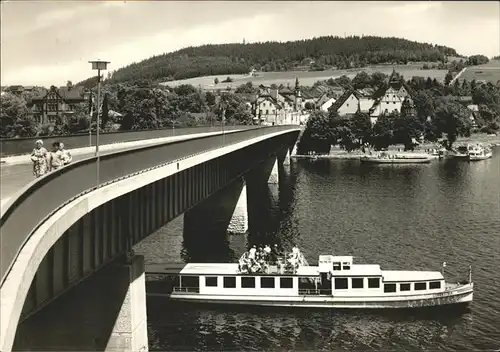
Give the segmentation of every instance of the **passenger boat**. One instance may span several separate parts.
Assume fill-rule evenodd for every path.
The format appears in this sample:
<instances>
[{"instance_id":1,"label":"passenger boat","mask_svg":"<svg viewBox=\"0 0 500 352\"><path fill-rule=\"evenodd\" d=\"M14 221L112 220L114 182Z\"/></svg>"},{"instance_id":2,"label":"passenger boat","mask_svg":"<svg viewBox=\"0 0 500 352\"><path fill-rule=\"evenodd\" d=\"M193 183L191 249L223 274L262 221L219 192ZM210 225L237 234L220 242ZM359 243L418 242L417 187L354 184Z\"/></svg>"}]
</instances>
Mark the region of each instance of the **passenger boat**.
<instances>
[{"instance_id":1,"label":"passenger boat","mask_svg":"<svg viewBox=\"0 0 500 352\"><path fill-rule=\"evenodd\" d=\"M473 145L469 148L468 153L469 161L478 161L487 159L492 157L492 151L491 149L487 147L483 147L482 145L478 144L474 145Z\"/></svg>"},{"instance_id":2,"label":"passenger boat","mask_svg":"<svg viewBox=\"0 0 500 352\"><path fill-rule=\"evenodd\" d=\"M432 149L429 153L430 156L435 159L441 159L445 157L446 151L444 148L439 148L441 149Z\"/></svg>"},{"instance_id":3,"label":"passenger boat","mask_svg":"<svg viewBox=\"0 0 500 352\"><path fill-rule=\"evenodd\" d=\"M448 152L448 156L459 159L468 160L469 158L469 149L472 147L468 144L462 144L457 146L450 151Z\"/></svg>"},{"instance_id":4,"label":"passenger boat","mask_svg":"<svg viewBox=\"0 0 500 352\"><path fill-rule=\"evenodd\" d=\"M430 163L434 156L427 154L393 154L381 153L378 155L373 156L371 155L361 156L360 161L365 163L384 164L402 164L425 163Z\"/></svg>"},{"instance_id":5,"label":"passenger boat","mask_svg":"<svg viewBox=\"0 0 500 352\"><path fill-rule=\"evenodd\" d=\"M296 254L287 257L279 257L277 261L270 264L249 260L247 253L240 259L240 263L193 263L177 265L154 265L147 268L147 274L163 276L165 280L161 281L156 291L147 295L166 296L173 300L193 302L266 306L332 308L407 308L430 307L460 304L465 305L473 301L473 286L470 266L468 280L457 283L447 283L441 271L403 271L383 270L377 264L354 264L352 256L320 255L318 265L309 265L298 249Z\"/></svg>"}]
</instances>

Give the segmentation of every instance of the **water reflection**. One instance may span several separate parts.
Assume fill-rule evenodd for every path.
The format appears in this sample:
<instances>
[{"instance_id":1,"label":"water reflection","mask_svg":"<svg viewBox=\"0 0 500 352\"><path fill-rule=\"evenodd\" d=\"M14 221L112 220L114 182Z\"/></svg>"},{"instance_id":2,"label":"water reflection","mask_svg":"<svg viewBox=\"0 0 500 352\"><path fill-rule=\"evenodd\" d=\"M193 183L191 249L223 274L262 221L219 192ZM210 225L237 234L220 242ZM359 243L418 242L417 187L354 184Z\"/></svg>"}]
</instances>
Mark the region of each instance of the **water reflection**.
<instances>
[{"instance_id":1,"label":"water reflection","mask_svg":"<svg viewBox=\"0 0 500 352\"><path fill-rule=\"evenodd\" d=\"M227 236L221 234L198 240L183 238L171 229L155 236L168 237L168 231L173 234L168 243L171 247L167 257L176 258L182 244L197 257L230 259L232 250L238 256L251 243L278 243L287 248L296 241L310 262L314 262L320 253L353 254L357 262L377 263L388 269L439 270L442 262L447 261L446 277L452 281L465 278L469 262L474 265L473 278L476 284L475 299L469 310L389 311L358 311L212 306L167 305L166 301L148 300L151 340L163 350L346 350L485 350L498 348L498 327L500 323L500 301L498 297L500 274L497 267L500 260L500 155L495 155L487 164L458 162L454 160L435 161L427 165L406 165L402 167L367 167L356 161L293 161L281 178L276 199L276 186L263 184L260 192L249 192L249 207L251 224L248 235ZM156 248L146 248L146 256L156 253ZM167 243L163 240L151 243Z\"/></svg>"}]
</instances>

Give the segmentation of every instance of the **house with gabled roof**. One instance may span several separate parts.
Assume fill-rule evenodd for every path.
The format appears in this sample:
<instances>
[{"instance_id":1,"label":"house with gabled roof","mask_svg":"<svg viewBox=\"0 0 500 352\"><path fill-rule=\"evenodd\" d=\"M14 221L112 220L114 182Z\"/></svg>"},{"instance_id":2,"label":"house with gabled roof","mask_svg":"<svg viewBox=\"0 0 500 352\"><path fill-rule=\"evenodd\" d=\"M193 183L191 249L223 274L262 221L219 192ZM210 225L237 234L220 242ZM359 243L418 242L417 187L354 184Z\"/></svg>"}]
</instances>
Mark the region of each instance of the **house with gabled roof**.
<instances>
[{"instance_id":1,"label":"house with gabled roof","mask_svg":"<svg viewBox=\"0 0 500 352\"><path fill-rule=\"evenodd\" d=\"M332 105L336 102L336 99L325 92L319 97L315 103L315 107L320 110L326 112L327 112Z\"/></svg>"},{"instance_id":2,"label":"house with gabled roof","mask_svg":"<svg viewBox=\"0 0 500 352\"><path fill-rule=\"evenodd\" d=\"M355 114L359 109L359 97L360 99L359 93L352 89L349 89L337 100L330 107L329 111L336 111L340 116L351 115Z\"/></svg>"},{"instance_id":3,"label":"house with gabled roof","mask_svg":"<svg viewBox=\"0 0 500 352\"><path fill-rule=\"evenodd\" d=\"M41 123L53 122L58 116L63 117L74 113L74 110L77 104L85 103L87 96L84 86L73 86L70 81L66 86L60 87L60 89L52 85L48 91L43 91L37 96L32 99L29 108L31 114Z\"/></svg>"},{"instance_id":4,"label":"house with gabled roof","mask_svg":"<svg viewBox=\"0 0 500 352\"><path fill-rule=\"evenodd\" d=\"M373 104L369 111L370 116L372 117L372 121L376 121L379 116L383 114L389 114L393 112L401 113L402 105L406 97L411 97L412 90L401 77L400 78L394 70L377 92L374 93L373 98Z\"/></svg>"}]
</instances>

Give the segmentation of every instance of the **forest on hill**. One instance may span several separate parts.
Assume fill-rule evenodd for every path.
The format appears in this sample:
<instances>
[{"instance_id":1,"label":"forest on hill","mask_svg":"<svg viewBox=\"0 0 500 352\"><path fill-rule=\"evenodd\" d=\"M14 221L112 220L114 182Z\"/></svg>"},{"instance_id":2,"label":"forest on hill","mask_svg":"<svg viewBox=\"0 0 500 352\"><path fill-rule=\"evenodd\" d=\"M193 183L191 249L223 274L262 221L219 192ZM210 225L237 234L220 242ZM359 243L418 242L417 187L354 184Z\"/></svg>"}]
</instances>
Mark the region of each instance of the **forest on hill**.
<instances>
[{"instance_id":1,"label":"forest on hill","mask_svg":"<svg viewBox=\"0 0 500 352\"><path fill-rule=\"evenodd\" d=\"M247 73L252 69L259 71L285 71L299 68L313 70L321 70L333 67L340 69L365 67L369 65L389 63L405 64L409 62L444 62L447 56L459 56L453 48L417 42L399 38L386 38L369 36L336 37L330 36L310 39L285 42L276 42L206 45L195 47L188 47L175 52L162 54L127 66L114 71L107 79L112 83L143 80L158 81L169 81L210 75L241 74ZM80 83L80 85L92 84L96 78L91 78Z\"/></svg>"}]
</instances>

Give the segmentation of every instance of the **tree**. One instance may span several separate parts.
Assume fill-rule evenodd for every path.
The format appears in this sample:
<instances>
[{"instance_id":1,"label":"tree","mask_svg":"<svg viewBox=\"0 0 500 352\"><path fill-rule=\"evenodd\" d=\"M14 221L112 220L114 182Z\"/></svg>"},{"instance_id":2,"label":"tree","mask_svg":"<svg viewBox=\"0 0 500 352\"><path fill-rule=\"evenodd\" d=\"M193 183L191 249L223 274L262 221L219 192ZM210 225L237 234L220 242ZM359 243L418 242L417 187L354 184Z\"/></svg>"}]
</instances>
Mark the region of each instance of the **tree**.
<instances>
[{"instance_id":1,"label":"tree","mask_svg":"<svg viewBox=\"0 0 500 352\"><path fill-rule=\"evenodd\" d=\"M384 114L379 116L373 128L372 145L377 149L382 149L387 147L392 144L393 140L393 119Z\"/></svg>"},{"instance_id":2,"label":"tree","mask_svg":"<svg viewBox=\"0 0 500 352\"><path fill-rule=\"evenodd\" d=\"M473 55L469 57L466 62L467 65L472 65L472 66L485 64L489 62L489 58L483 55Z\"/></svg>"},{"instance_id":3,"label":"tree","mask_svg":"<svg viewBox=\"0 0 500 352\"><path fill-rule=\"evenodd\" d=\"M349 127L354 137L353 144L357 144L359 147L365 143L370 143L372 136L372 124L369 115L365 113L357 112L349 121Z\"/></svg>"},{"instance_id":4,"label":"tree","mask_svg":"<svg viewBox=\"0 0 500 352\"><path fill-rule=\"evenodd\" d=\"M84 104L78 104L74 109L72 114L65 118L64 125L62 131L63 134L70 134L81 133L89 130L89 116L87 112L86 108Z\"/></svg>"},{"instance_id":5,"label":"tree","mask_svg":"<svg viewBox=\"0 0 500 352\"><path fill-rule=\"evenodd\" d=\"M231 117L231 122L235 123L239 123L247 125L249 125L253 123L253 116L249 110L244 103L240 103L235 111Z\"/></svg>"},{"instance_id":6,"label":"tree","mask_svg":"<svg viewBox=\"0 0 500 352\"><path fill-rule=\"evenodd\" d=\"M374 72L371 76L371 86L375 88L379 88L385 81L388 76L385 74L381 72Z\"/></svg>"},{"instance_id":7,"label":"tree","mask_svg":"<svg viewBox=\"0 0 500 352\"><path fill-rule=\"evenodd\" d=\"M461 95L461 92L459 80L458 79L454 81L453 90L453 95L457 96Z\"/></svg>"},{"instance_id":8,"label":"tree","mask_svg":"<svg viewBox=\"0 0 500 352\"><path fill-rule=\"evenodd\" d=\"M361 89L369 87L371 84L372 78L365 71L361 71L354 77L352 81L352 85L354 86L354 89Z\"/></svg>"},{"instance_id":9,"label":"tree","mask_svg":"<svg viewBox=\"0 0 500 352\"><path fill-rule=\"evenodd\" d=\"M345 115L341 116L335 111L331 111L329 115L330 120L331 132L331 144L334 145L338 144L341 147L349 151L353 150L359 147L360 144L353 132L352 127L353 123L351 119ZM362 135L362 127L360 127L358 131L357 131L359 135ZM359 126L362 126L362 118L361 116ZM353 124L356 125L356 122Z\"/></svg>"},{"instance_id":10,"label":"tree","mask_svg":"<svg viewBox=\"0 0 500 352\"><path fill-rule=\"evenodd\" d=\"M332 141L333 139L329 116L325 113L321 111L314 111L310 116L306 124L306 126L298 145L298 154L307 154L311 152L326 154L330 152Z\"/></svg>"},{"instance_id":11,"label":"tree","mask_svg":"<svg viewBox=\"0 0 500 352\"><path fill-rule=\"evenodd\" d=\"M1 120L0 127L0 136L3 138L31 137L36 135L36 124L33 118L28 115L28 110L23 99L20 98L13 94L7 93L0 97L0 116Z\"/></svg>"},{"instance_id":12,"label":"tree","mask_svg":"<svg viewBox=\"0 0 500 352\"><path fill-rule=\"evenodd\" d=\"M216 102L216 95L211 92L206 92L205 94L205 98L206 104L210 107L214 106Z\"/></svg>"},{"instance_id":13,"label":"tree","mask_svg":"<svg viewBox=\"0 0 500 352\"><path fill-rule=\"evenodd\" d=\"M429 119L424 122L423 128L424 126L424 136L425 140L432 142L436 142L442 135L439 131L437 127L433 122L432 119Z\"/></svg>"},{"instance_id":14,"label":"tree","mask_svg":"<svg viewBox=\"0 0 500 352\"><path fill-rule=\"evenodd\" d=\"M235 93L248 93L248 94L252 93L256 93L258 90L258 88L254 87L252 82L250 81L246 83L241 85L236 88Z\"/></svg>"},{"instance_id":15,"label":"tree","mask_svg":"<svg viewBox=\"0 0 500 352\"><path fill-rule=\"evenodd\" d=\"M448 86L453 79L453 74L449 71L448 71L445 77L444 82L445 86Z\"/></svg>"},{"instance_id":16,"label":"tree","mask_svg":"<svg viewBox=\"0 0 500 352\"><path fill-rule=\"evenodd\" d=\"M420 92L416 93L413 100L417 116L421 121L425 121L429 117L434 115L434 104L432 99L427 93L423 91L418 91Z\"/></svg>"},{"instance_id":17,"label":"tree","mask_svg":"<svg viewBox=\"0 0 500 352\"><path fill-rule=\"evenodd\" d=\"M309 102L306 102L304 106L306 110L314 110L315 108L315 104L313 102L307 101Z\"/></svg>"},{"instance_id":18,"label":"tree","mask_svg":"<svg viewBox=\"0 0 500 352\"><path fill-rule=\"evenodd\" d=\"M436 104L436 113L435 118L433 121L436 127L438 134L444 133L447 137L446 149L451 149L453 144L459 136L470 136L471 124L470 117L470 113L467 108L447 97L440 97Z\"/></svg>"},{"instance_id":19,"label":"tree","mask_svg":"<svg viewBox=\"0 0 500 352\"><path fill-rule=\"evenodd\" d=\"M494 104L497 100L499 98L496 98L494 92L492 92L484 88L482 87L484 86L478 86L480 87L475 87L472 92L472 97L473 103L478 105L482 104L489 105L487 106Z\"/></svg>"},{"instance_id":20,"label":"tree","mask_svg":"<svg viewBox=\"0 0 500 352\"><path fill-rule=\"evenodd\" d=\"M108 94L104 94L104 98L102 103L101 114L101 124L100 128L104 130L108 122L109 118L108 98Z\"/></svg>"}]
</instances>

